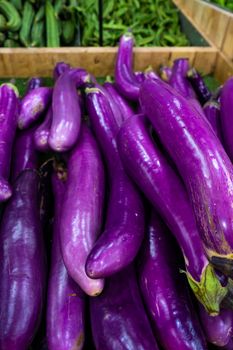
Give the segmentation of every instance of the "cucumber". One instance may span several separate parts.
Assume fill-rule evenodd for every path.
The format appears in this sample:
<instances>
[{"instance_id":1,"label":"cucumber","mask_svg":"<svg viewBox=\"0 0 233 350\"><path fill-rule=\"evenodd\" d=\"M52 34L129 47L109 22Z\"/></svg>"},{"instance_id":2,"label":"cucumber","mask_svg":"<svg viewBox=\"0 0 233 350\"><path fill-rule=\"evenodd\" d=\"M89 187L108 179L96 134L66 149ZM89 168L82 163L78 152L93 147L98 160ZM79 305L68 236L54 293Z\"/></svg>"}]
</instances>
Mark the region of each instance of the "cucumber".
<instances>
[{"instance_id":1,"label":"cucumber","mask_svg":"<svg viewBox=\"0 0 233 350\"><path fill-rule=\"evenodd\" d=\"M31 35L31 45L29 46L35 47L39 47L44 46L44 28L45 26L43 21L38 22L34 21L32 28Z\"/></svg>"},{"instance_id":2,"label":"cucumber","mask_svg":"<svg viewBox=\"0 0 233 350\"><path fill-rule=\"evenodd\" d=\"M23 45L27 47L29 46L30 38L31 27L35 16L35 12L33 7L29 1L26 1L24 5L23 12L22 22L22 26L20 32L20 40Z\"/></svg>"},{"instance_id":3,"label":"cucumber","mask_svg":"<svg viewBox=\"0 0 233 350\"><path fill-rule=\"evenodd\" d=\"M72 20L68 20L66 21L62 21L62 37L64 44L69 44L74 40L75 34L75 24Z\"/></svg>"},{"instance_id":4,"label":"cucumber","mask_svg":"<svg viewBox=\"0 0 233 350\"><path fill-rule=\"evenodd\" d=\"M13 48L20 47L19 43L16 41L12 39L6 39L4 43L4 47L9 48Z\"/></svg>"},{"instance_id":5,"label":"cucumber","mask_svg":"<svg viewBox=\"0 0 233 350\"><path fill-rule=\"evenodd\" d=\"M7 38L10 39L14 39L12 40L18 41L19 39L19 34L16 32L10 32L10 30L7 34Z\"/></svg>"},{"instance_id":6,"label":"cucumber","mask_svg":"<svg viewBox=\"0 0 233 350\"><path fill-rule=\"evenodd\" d=\"M46 20L46 36L47 46L50 47L59 47L60 45L60 40L59 33L58 22L55 15L54 9L50 1L48 0L46 0L45 10Z\"/></svg>"},{"instance_id":7,"label":"cucumber","mask_svg":"<svg viewBox=\"0 0 233 350\"><path fill-rule=\"evenodd\" d=\"M0 0L0 13L2 13L7 19L8 20L6 26L7 24L7 29L13 31L17 31L20 29L21 25L21 18L18 11L17 10L14 6L13 4L8 1L4 0Z\"/></svg>"},{"instance_id":8,"label":"cucumber","mask_svg":"<svg viewBox=\"0 0 233 350\"><path fill-rule=\"evenodd\" d=\"M5 34L1 32L0 33L0 46L2 46L6 38Z\"/></svg>"},{"instance_id":9,"label":"cucumber","mask_svg":"<svg viewBox=\"0 0 233 350\"><path fill-rule=\"evenodd\" d=\"M40 21L44 18L45 12L45 7L43 4L39 9L35 16L35 22L39 22Z\"/></svg>"},{"instance_id":10,"label":"cucumber","mask_svg":"<svg viewBox=\"0 0 233 350\"><path fill-rule=\"evenodd\" d=\"M11 4L19 11L22 11L23 5L22 4L22 0L11 0Z\"/></svg>"},{"instance_id":11,"label":"cucumber","mask_svg":"<svg viewBox=\"0 0 233 350\"><path fill-rule=\"evenodd\" d=\"M7 29L7 21L5 17L1 14L0 15L0 30L2 31L6 31Z\"/></svg>"}]
</instances>

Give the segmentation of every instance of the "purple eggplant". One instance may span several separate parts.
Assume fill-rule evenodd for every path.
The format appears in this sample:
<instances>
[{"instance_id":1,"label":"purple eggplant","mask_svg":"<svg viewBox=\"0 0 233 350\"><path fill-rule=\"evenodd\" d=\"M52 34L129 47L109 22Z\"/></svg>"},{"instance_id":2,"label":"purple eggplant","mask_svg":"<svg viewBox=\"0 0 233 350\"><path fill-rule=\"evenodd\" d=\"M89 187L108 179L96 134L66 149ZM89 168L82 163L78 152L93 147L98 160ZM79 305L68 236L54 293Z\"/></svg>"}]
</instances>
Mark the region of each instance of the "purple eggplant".
<instances>
[{"instance_id":1,"label":"purple eggplant","mask_svg":"<svg viewBox=\"0 0 233 350\"><path fill-rule=\"evenodd\" d=\"M10 185L8 181L10 170L12 148L15 136L17 126L18 108L19 106L18 93L16 89L13 85L9 84L4 84L0 86L0 202L7 200L12 194L12 190Z\"/></svg>"},{"instance_id":2,"label":"purple eggplant","mask_svg":"<svg viewBox=\"0 0 233 350\"><path fill-rule=\"evenodd\" d=\"M34 140L35 146L37 149L38 150L44 152L48 151L50 149L49 146L48 142L50 130L52 122L53 113L52 111L52 107L50 106L46 113L45 119L44 120L38 127L35 132L34 136Z\"/></svg>"},{"instance_id":3,"label":"purple eggplant","mask_svg":"<svg viewBox=\"0 0 233 350\"><path fill-rule=\"evenodd\" d=\"M92 279L87 276L85 270L85 265L87 257L92 248L101 228L104 193L104 170L101 157L95 140L87 126L83 124L81 128L81 133L78 141L71 153L68 162L68 176L62 210L60 226L61 246L64 262L69 274L85 293L91 296L95 296L101 293L105 282L101 279Z\"/></svg>"},{"instance_id":4,"label":"purple eggplant","mask_svg":"<svg viewBox=\"0 0 233 350\"><path fill-rule=\"evenodd\" d=\"M183 253L186 266L186 273L190 286L197 297L210 313L219 313L219 305L226 294L226 288L223 288L215 275L213 267L209 263L205 253L203 244L198 231L190 202L184 186L179 177L153 140L150 134L146 119L143 115L135 115L124 123L119 132L117 139L119 152L125 169L160 214L176 238Z\"/></svg>"},{"instance_id":5,"label":"purple eggplant","mask_svg":"<svg viewBox=\"0 0 233 350\"><path fill-rule=\"evenodd\" d=\"M35 127L29 129L17 132L16 139L14 145L14 151L13 168L12 172L13 176L12 180L14 181L20 173L26 169L37 169L38 161L38 160L35 147L34 140Z\"/></svg>"},{"instance_id":6,"label":"purple eggplant","mask_svg":"<svg viewBox=\"0 0 233 350\"><path fill-rule=\"evenodd\" d=\"M233 348L233 338L231 338L228 343L229 344L227 344L223 347L219 350L232 350Z\"/></svg>"},{"instance_id":7,"label":"purple eggplant","mask_svg":"<svg viewBox=\"0 0 233 350\"><path fill-rule=\"evenodd\" d=\"M65 72L69 70L70 70L70 65L64 62L57 62L54 68L53 73L53 77L55 81Z\"/></svg>"},{"instance_id":8,"label":"purple eggplant","mask_svg":"<svg viewBox=\"0 0 233 350\"><path fill-rule=\"evenodd\" d=\"M231 130L231 122L233 119L232 115L233 107L233 78L231 78L227 80L227 81L223 86L221 93L220 102L221 123L223 139L224 144L227 152L232 162L233 160L233 142Z\"/></svg>"},{"instance_id":9,"label":"purple eggplant","mask_svg":"<svg viewBox=\"0 0 233 350\"><path fill-rule=\"evenodd\" d=\"M119 127L115 119L106 95L96 87L91 89L86 89L87 99L87 108L90 121L103 152L108 166L108 174L110 189L106 221L104 231L97 240L87 259L86 268L87 274L91 277L96 278L109 276L121 270L133 261L140 247L144 234L144 210L141 197L134 185L128 177L123 168L116 145L116 137Z\"/></svg>"},{"instance_id":10,"label":"purple eggplant","mask_svg":"<svg viewBox=\"0 0 233 350\"><path fill-rule=\"evenodd\" d=\"M64 182L59 177L59 173L54 173L52 179L55 208L53 230L52 257L48 288L47 307L47 317L46 321L47 335L47 342L50 350L79 350L83 348L84 338L84 305L85 299L84 294L73 280L69 276L63 261L60 246L60 219L62 211L62 206L64 194L66 190Z\"/></svg>"},{"instance_id":11,"label":"purple eggplant","mask_svg":"<svg viewBox=\"0 0 233 350\"><path fill-rule=\"evenodd\" d=\"M194 90L197 95L199 100L202 105L208 101L211 97L211 93L209 90L200 74L199 74L195 68L191 68L187 73L187 77L191 84Z\"/></svg>"},{"instance_id":12,"label":"purple eggplant","mask_svg":"<svg viewBox=\"0 0 233 350\"><path fill-rule=\"evenodd\" d=\"M154 326L156 333L161 344L165 350L202 350L207 349L206 343L189 297L187 287L183 276L179 270L180 266L175 244L167 231L156 214L152 214L140 264L139 273L140 284L143 297Z\"/></svg>"},{"instance_id":13,"label":"purple eggplant","mask_svg":"<svg viewBox=\"0 0 233 350\"><path fill-rule=\"evenodd\" d=\"M79 135L81 120L81 113L80 106L75 84L70 75L68 70L59 77L55 84L53 93L52 102L52 109L53 115L51 127L48 142L50 147L55 151L61 152L66 151L70 149L74 146L77 141Z\"/></svg>"},{"instance_id":14,"label":"purple eggplant","mask_svg":"<svg viewBox=\"0 0 233 350\"><path fill-rule=\"evenodd\" d=\"M160 73L160 75L162 79L163 80L167 82L170 80L172 73L172 69L170 67L166 66L161 66L159 71Z\"/></svg>"},{"instance_id":15,"label":"purple eggplant","mask_svg":"<svg viewBox=\"0 0 233 350\"><path fill-rule=\"evenodd\" d=\"M134 72L134 75L138 83L141 84L145 79L145 73L141 71L136 71L138 72Z\"/></svg>"},{"instance_id":16,"label":"purple eggplant","mask_svg":"<svg viewBox=\"0 0 233 350\"><path fill-rule=\"evenodd\" d=\"M34 77L30 79L29 80L27 84L27 88L26 93L30 92L30 91L35 89L41 87L43 83L42 79L38 77Z\"/></svg>"},{"instance_id":17,"label":"purple eggplant","mask_svg":"<svg viewBox=\"0 0 233 350\"><path fill-rule=\"evenodd\" d=\"M73 80L76 86L76 88L80 88L85 86L85 84L90 83L96 83L96 80L94 76L88 73L85 69L81 68L74 68L70 69L69 73Z\"/></svg>"},{"instance_id":18,"label":"purple eggplant","mask_svg":"<svg viewBox=\"0 0 233 350\"><path fill-rule=\"evenodd\" d=\"M222 141L222 137L221 122L220 117L221 119L220 110L220 104L216 101L210 100L210 101L206 103L203 107L203 110L206 117L210 123L215 133L220 140L221 141Z\"/></svg>"},{"instance_id":19,"label":"purple eggplant","mask_svg":"<svg viewBox=\"0 0 233 350\"><path fill-rule=\"evenodd\" d=\"M150 79L160 79L160 78L152 68L153 67L150 67L146 69L145 74L145 78Z\"/></svg>"},{"instance_id":20,"label":"purple eggplant","mask_svg":"<svg viewBox=\"0 0 233 350\"><path fill-rule=\"evenodd\" d=\"M146 350L158 350L157 344L152 332L151 327L146 315L137 283L135 271L132 265L107 279L105 288L102 294L95 298L91 298L90 302L91 322L92 332L96 350L131 350L135 349Z\"/></svg>"},{"instance_id":21,"label":"purple eggplant","mask_svg":"<svg viewBox=\"0 0 233 350\"><path fill-rule=\"evenodd\" d=\"M199 305L199 314L202 325L202 329L204 330L206 338L208 342L220 347L224 346L228 344L233 334L233 311L231 310L221 310L220 314L217 316L210 316L202 306L203 305Z\"/></svg>"},{"instance_id":22,"label":"purple eggplant","mask_svg":"<svg viewBox=\"0 0 233 350\"><path fill-rule=\"evenodd\" d=\"M118 50L117 55L115 67L115 80L117 88L121 94L130 100L137 101L139 96L139 92L140 84L137 79L133 72L133 66L132 68L133 60L133 50L134 40L133 36L131 32L127 32L127 33L121 36Z\"/></svg>"},{"instance_id":23,"label":"purple eggplant","mask_svg":"<svg viewBox=\"0 0 233 350\"><path fill-rule=\"evenodd\" d=\"M193 109L189 102L184 98L169 85L161 81L146 80L141 86L140 97L141 105L143 110L150 120L161 141L176 165L188 191L195 215L199 230L205 245L205 249L212 264L221 271L229 276L233 276L233 208L232 204L233 200L233 167L219 140L216 136L209 122Z\"/></svg>"},{"instance_id":24,"label":"purple eggplant","mask_svg":"<svg viewBox=\"0 0 233 350\"><path fill-rule=\"evenodd\" d=\"M45 266L45 260L43 236L41 231L38 201L38 194L39 176L35 170L30 169L22 172L17 178L13 187L13 194L6 207L3 216L1 224L0 241L0 272L1 276L0 295L0 308L1 312L0 323L0 348L10 350L24 350L28 348L31 343L40 323L44 301L46 273Z\"/></svg>"},{"instance_id":25,"label":"purple eggplant","mask_svg":"<svg viewBox=\"0 0 233 350\"><path fill-rule=\"evenodd\" d=\"M18 125L19 129L25 129L27 128L37 120L43 113L46 109L51 99L52 95L52 88L46 87L39 87L29 91L23 98L21 102L20 109L19 117L18 118Z\"/></svg>"}]
</instances>

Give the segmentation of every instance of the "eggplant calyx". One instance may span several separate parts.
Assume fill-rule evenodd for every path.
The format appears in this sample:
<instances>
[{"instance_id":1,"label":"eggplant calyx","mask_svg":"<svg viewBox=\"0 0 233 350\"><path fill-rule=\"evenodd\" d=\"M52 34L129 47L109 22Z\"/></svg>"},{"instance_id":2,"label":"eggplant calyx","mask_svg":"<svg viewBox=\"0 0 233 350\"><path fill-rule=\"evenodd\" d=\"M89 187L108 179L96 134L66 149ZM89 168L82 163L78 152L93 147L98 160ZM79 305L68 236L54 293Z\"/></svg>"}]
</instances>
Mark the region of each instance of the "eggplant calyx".
<instances>
[{"instance_id":1,"label":"eggplant calyx","mask_svg":"<svg viewBox=\"0 0 233 350\"><path fill-rule=\"evenodd\" d=\"M220 309L220 305L227 293L227 287L223 287L217 277L212 266L209 264L203 269L200 281L195 281L188 271L187 276L190 286L198 300L201 302L207 311L211 316L215 316L219 314Z\"/></svg>"}]
</instances>

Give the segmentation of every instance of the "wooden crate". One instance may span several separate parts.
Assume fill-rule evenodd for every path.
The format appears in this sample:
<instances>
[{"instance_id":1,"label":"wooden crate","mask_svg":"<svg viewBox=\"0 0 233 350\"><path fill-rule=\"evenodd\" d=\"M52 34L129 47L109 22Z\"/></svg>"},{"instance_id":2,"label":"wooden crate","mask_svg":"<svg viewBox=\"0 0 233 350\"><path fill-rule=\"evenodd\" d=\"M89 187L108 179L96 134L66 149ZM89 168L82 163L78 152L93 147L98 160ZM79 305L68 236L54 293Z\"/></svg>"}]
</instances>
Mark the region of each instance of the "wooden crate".
<instances>
[{"instance_id":1,"label":"wooden crate","mask_svg":"<svg viewBox=\"0 0 233 350\"><path fill-rule=\"evenodd\" d=\"M196 28L198 28L205 39L210 42L210 44L215 46L226 55L226 57L233 61L233 13L201 0L173 0L174 3Z\"/></svg>"}]
</instances>

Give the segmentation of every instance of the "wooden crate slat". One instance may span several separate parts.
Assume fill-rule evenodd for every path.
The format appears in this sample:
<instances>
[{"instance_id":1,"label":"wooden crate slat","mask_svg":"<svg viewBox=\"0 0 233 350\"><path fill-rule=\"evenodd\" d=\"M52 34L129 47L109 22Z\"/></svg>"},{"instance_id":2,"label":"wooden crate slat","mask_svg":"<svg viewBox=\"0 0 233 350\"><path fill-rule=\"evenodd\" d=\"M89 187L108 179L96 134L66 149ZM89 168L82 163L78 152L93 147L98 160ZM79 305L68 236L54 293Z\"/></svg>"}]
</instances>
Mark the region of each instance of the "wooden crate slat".
<instances>
[{"instance_id":1,"label":"wooden crate slat","mask_svg":"<svg viewBox=\"0 0 233 350\"><path fill-rule=\"evenodd\" d=\"M233 64L223 53L219 52L218 51L215 67L214 74L215 78L221 83L224 83L229 77L233 76Z\"/></svg>"}]
</instances>

